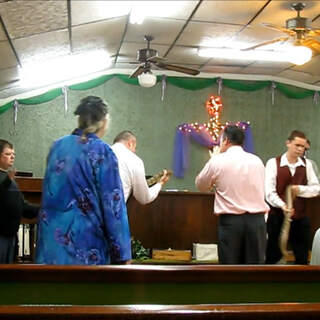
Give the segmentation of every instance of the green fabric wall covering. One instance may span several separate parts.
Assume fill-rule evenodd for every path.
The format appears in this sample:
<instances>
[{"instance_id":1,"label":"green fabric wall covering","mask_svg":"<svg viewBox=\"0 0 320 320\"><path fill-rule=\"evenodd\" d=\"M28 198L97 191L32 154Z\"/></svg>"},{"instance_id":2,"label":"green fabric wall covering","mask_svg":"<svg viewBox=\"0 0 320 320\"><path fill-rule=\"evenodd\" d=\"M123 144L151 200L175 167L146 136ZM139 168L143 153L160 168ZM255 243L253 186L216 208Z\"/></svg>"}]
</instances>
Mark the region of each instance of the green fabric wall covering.
<instances>
[{"instance_id":1,"label":"green fabric wall covering","mask_svg":"<svg viewBox=\"0 0 320 320\"><path fill-rule=\"evenodd\" d=\"M167 78L168 83L187 90L200 90L211 86L216 83L218 78L209 79L203 78L168 77ZM107 75L81 83L69 86L69 90L88 90L100 86L115 77L116 77L126 83L139 86L137 78L130 78L126 75L120 74L114 74L112 75ZM254 91L262 89L271 85L272 81L245 81L226 79L222 79L223 86L241 91ZM301 99L313 95L315 91L296 87L275 82L277 89L289 98L296 99ZM56 88L38 96L25 99L17 99L18 103L21 104L31 105L44 103L54 99L64 93L61 88ZM13 101L0 107L0 114L4 113L13 106ZM161 76L157 76L157 82L160 82Z\"/></svg>"},{"instance_id":2,"label":"green fabric wall covering","mask_svg":"<svg viewBox=\"0 0 320 320\"><path fill-rule=\"evenodd\" d=\"M35 105L45 103L50 101L53 100L59 96L61 96L63 93L61 88L57 88L59 89L54 89L47 92L38 96L32 97L33 98L22 99L18 99L19 104L30 105Z\"/></svg>"},{"instance_id":3,"label":"green fabric wall covering","mask_svg":"<svg viewBox=\"0 0 320 320\"><path fill-rule=\"evenodd\" d=\"M172 169L172 163L175 129L179 124L195 122L202 123L209 120L205 105L207 99L218 92L217 79L203 79L181 78L188 89L179 87L173 84L179 78L169 77L163 100L162 93L161 76L153 88L143 88L137 85L128 85L128 81L134 84L138 80L130 79L124 75L111 75L80 84L68 89L68 109L65 113L64 97L61 89L56 89L39 96L19 101L16 124L14 125L15 114L12 101L1 107L7 111L0 115L0 138L12 141L17 155L15 162L17 170L34 172L34 176L43 177L48 153L52 142L64 135L69 134L77 125L77 120L73 113L80 100L87 95L94 95L102 97L109 103L110 120L104 141L110 144L119 132L126 129L134 132L138 139L137 153L144 161L147 175L154 175L163 168ZM285 142L291 130L298 129L304 131L311 141L311 150L310 157L320 165L320 130L318 130L320 117L320 105L313 104L313 98L308 90L287 86L295 95L308 94L304 99L292 99L281 93L279 83L275 96L274 106L272 105L270 82L242 81L230 81L225 78L222 90L222 105L221 122L232 121L250 121L256 153L264 162L271 157L279 155L286 150ZM209 154L207 149L195 143L190 144L190 165L183 180L172 177L165 189L195 190L194 181L195 177L209 158ZM238 85L250 87L250 92L228 87ZM189 89L197 83L203 89L193 90ZM251 90L255 84L265 86L257 90ZM44 100L48 101L39 105Z\"/></svg>"}]
</instances>

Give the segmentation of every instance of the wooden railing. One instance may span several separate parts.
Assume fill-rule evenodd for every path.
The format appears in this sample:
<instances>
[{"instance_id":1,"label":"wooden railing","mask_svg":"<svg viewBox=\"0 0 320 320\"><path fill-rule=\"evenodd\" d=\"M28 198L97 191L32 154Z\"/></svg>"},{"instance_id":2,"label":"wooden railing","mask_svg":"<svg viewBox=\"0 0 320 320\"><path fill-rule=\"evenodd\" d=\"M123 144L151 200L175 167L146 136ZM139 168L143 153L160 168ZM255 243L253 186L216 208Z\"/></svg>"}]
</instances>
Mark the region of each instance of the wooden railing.
<instances>
[{"instance_id":1,"label":"wooden railing","mask_svg":"<svg viewBox=\"0 0 320 320\"><path fill-rule=\"evenodd\" d=\"M209 193L191 192L170 192L164 191L159 194L158 199L147 205L140 205L134 198L130 198L128 202L128 213L131 232L134 238L140 240L145 248L166 249L170 248L184 250L192 250L192 243L217 243L217 218L213 213L213 207L214 199L213 195ZM32 202L40 203L42 188L42 178L17 178L17 183L27 199ZM320 226L320 197L307 199L307 214L310 218L311 224L311 229L310 250L312 245L312 240L315 232Z\"/></svg>"}]
</instances>

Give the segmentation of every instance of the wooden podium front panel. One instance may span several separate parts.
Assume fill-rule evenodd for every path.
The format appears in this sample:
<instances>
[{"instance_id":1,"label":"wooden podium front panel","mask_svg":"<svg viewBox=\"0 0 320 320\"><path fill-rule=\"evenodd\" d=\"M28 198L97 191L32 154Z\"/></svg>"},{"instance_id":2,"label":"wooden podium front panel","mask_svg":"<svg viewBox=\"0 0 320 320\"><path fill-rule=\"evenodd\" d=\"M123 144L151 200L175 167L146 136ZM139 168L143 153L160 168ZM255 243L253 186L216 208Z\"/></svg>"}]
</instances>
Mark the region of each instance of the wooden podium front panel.
<instances>
[{"instance_id":1,"label":"wooden podium front panel","mask_svg":"<svg viewBox=\"0 0 320 320\"><path fill-rule=\"evenodd\" d=\"M164 192L159 193L158 198L148 205L141 205L135 199L131 197L128 202L128 209L131 232L133 237L141 242L145 248L164 249L192 250L192 243L217 243L217 217L213 215L213 195L208 193L186 192Z\"/></svg>"},{"instance_id":2,"label":"wooden podium front panel","mask_svg":"<svg viewBox=\"0 0 320 320\"><path fill-rule=\"evenodd\" d=\"M15 179L18 185L21 192L23 192L25 199L32 203L36 204L40 204L41 202L42 188L42 183L43 179L41 178L18 177L17 177Z\"/></svg>"},{"instance_id":3,"label":"wooden podium front panel","mask_svg":"<svg viewBox=\"0 0 320 320\"><path fill-rule=\"evenodd\" d=\"M147 205L140 205L134 198L130 198L127 205L131 231L132 236L137 240L141 241L145 248L163 249L192 250L192 243L217 243L217 224L218 218L213 213L214 196L210 193L188 192L170 192L162 191L156 200ZM19 187L29 201L35 203L41 203L42 182L42 178L16 178ZM307 214L310 218L311 224L311 228L310 249L311 247L313 238L316 231L320 226L320 197L307 199Z\"/></svg>"}]
</instances>

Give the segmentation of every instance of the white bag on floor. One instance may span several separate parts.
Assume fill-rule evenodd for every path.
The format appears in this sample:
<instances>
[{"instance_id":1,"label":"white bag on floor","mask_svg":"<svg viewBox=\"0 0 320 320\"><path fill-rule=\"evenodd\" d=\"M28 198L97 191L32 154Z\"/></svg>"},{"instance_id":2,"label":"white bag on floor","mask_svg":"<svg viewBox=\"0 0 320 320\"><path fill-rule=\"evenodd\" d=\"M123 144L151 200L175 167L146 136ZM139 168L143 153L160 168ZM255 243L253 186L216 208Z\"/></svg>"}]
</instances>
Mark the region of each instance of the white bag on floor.
<instances>
[{"instance_id":1,"label":"white bag on floor","mask_svg":"<svg viewBox=\"0 0 320 320\"><path fill-rule=\"evenodd\" d=\"M197 260L211 260L218 261L218 253L217 244L207 244L193 243L193 258Z\"/></svg>"}]
</instances>

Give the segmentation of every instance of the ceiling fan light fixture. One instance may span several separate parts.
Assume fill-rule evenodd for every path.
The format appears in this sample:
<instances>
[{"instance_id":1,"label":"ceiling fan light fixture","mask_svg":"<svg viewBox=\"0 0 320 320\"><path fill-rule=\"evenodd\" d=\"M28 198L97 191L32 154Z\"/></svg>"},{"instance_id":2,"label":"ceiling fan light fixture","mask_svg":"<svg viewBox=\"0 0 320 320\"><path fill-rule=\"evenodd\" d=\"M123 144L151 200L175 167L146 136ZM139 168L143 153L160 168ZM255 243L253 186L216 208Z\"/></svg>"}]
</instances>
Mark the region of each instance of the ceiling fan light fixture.
<instances>
[{"instance_id":1,"label":"ceiling fan light fixture","mask_svg":"<svg viewBox=\"0 0 320 320\"><path fill-rule=\"evenodd\" d=\"M155 75L149 71L150 72L145 72L139 75L138 78L138 82L140 86L145 87L147 88L152 87L156 84L157 80L157 79L156 75Z\"/></svg>"},{"instance_id":2,"label":"ceiling fan light fixture","mask_svg":"<svg viewBox=\"0 0 320 320\"><path fill-rule=\"evenodd\" d=\"M294 64L298 65L302 65L309 61L312 57L312 50L309 48L305 46L296 46L292 48L290 48L290 52L289 54L290 56L289 61Z\"/></svg>"}]
</instances>

